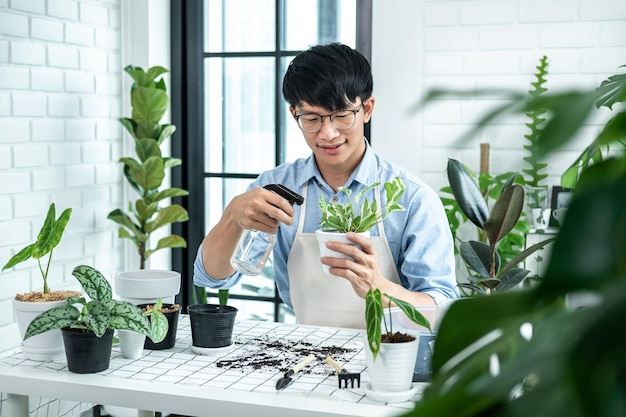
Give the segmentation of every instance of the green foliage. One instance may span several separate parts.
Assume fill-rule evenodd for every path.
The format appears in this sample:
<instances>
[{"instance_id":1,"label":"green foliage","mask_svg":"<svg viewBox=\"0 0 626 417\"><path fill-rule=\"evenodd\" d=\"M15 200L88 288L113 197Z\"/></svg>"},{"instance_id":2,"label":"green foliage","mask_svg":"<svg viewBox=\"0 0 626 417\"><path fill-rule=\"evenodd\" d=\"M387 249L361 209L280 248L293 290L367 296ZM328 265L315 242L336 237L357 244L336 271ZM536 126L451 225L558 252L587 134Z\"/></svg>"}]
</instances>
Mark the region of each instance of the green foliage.
<instances>
[{"instance_id":1,"label":"green foliage","mask_svg":"<svg viewBox=\"0 0 626 417\"><path fill-rule=\"evenodd\" d=\"M38 263L43 282L43 293L49 293L49 289L47 281L48 273L52 258L53 249L59 244L71 215L72 209L68 208L63 211L57 220L56 215L55 204L51 203L46 218L38 235L36 242L25 247L12 257L4 266L2 270L3 271L31 258L36 259ZM45 269L42 265L41 258L49 254Z\"/></svg>"},{"instance_id":2,"label":"green foliage","mask_svg":"<svg viewBox=\"0 0 626 417\"><path fill-rule=\"evenodd\" d=\"M385 333L390 336L394 333L391 321L391 314L389 314L389 327L387 327L387 323L384 315L382 299L383 295L389 300L389 310L391 307L391 302L395 303L404 313L408 318L417 324L432 330L429 321L412 305L406 302L386 294L381 294L379 289L370 289L366 295L366 328L369 347L375 361L380 348L382 333L382 324L384 321Z\"/></svg>"},{"instance_id":3,"label":"green foliage","mask_svg":"<svg viewBox=\"0 0 626 417\"><path fill-rule=\"evenodd\" d=\"M93 332L96 336L101 337L108 328L129 330L151 336L151 326L147 318L138 307L129 302L112 299L112 288L106 279L100 272L89 266L83 265L76 267L72 273L81 284L84 291L89 297L91 301L87 301L84 297L69 297L66 305L50 309L42 313L33 319L26 330L24 339L55 329L67 327Z\"/></svg>"},{"instance_id":4,"label":"green foliage","mask_svg":"<svg viewBox=\"0 0 626 417\"><path fill-rule=\"evenodd\" d=\"M515 267L528 256L553 240L547 239L517 254L505 265L501 267L501 258L497 250L498 245L518 224L524 203L524 190L522 186L514 183L515 176L511 177L504 185L500 194L490 210L472 174L457 160L449 159L447 170L451 190L459 208L474 225L484 232L487 243L480 241L470 241L461 243L460 251L463 261L479 275L468 277L468 283L463 282L458 284L461 288L480 293L490 293L496 290L501 291L515 287L525 279L529 271Z\"/></svg>"},{"instance_id":5,"label":"green foliage","mask_svg":"<svg viewBox=\"0 0 626 417\"><path fill-rule=\"evenodd\" d=\"M439 326L433 354L431 383L410 416L541 416L564 415L578 417L626 415L626 364L623 353L626 348L626 333L621 331L626 313L626 247L623 243L626 233L626 153L616 152L587 166L580 173L567 216L554 243L545 275L537 285L521 291L499 293L492 296L461 299L452 304ZM548 117L538 144L541 156L571 142L596 105L623 103L626 99L626 75L613 77L593 91L569 91L558 94L550 94L528 101L520 97L494 110L492 114L520 114L536 108L547 110ZM621 150L626 132L626 109L622 105L590 146L618 145ZM602 302L586 304L585 308L571 308L565 302L566 296L589 291ZM485 119L477 127L484 126Z\"/></svg>"},{"instance_id":6,"label":"green foliage","mask_svg":"<svg viewBox=\"0 0 626 417\"><path fill-rule=\"evenodd\" d=\"M128 66L124 69L134 80L131 91L132 118L121 118L120 122L131 135L134 141L137 159L125 156L119 160L124 164L123 173L129 184L141 197L134 202L129 202L127 210L117 209L109 213L108 218L120 225L118 236L131 240L137 249L140 259L140 269L145 268L145 262L155 251L166 248L186 247L186 241L181 236L171 235L161 238L153 248L148 248L148 241L152 232L167 225L188 220L188 212L181 205L175 204L163 207L158 204L166 199L188 195L188 191L176 187L160 190L167 170L179 165L183 162L177 158L163 157L159 146L176 131L175 126L168 124L158 124L170 105L164 79L155 80L168 70L158 66L149 68L147 72L139 67Z\"/></svg>"},{"instance_id":7,"label":"green foliage","mask_svg":"<svg viewBox=\"0 0 626 417\"><path fill-rule=\"evenodd\" d=\"M157 301L153 307L148 309L144 311L144 315L149 318L151 329L149 337L154 343L158 343L165 339L169 329L169 323L166 316L160 311L162 307L162 299L159 297Z\"/></svg>"},{"instance_id":8,"label":"green foliage","mask_svg":"<svg viewBox=\"0 0 626 417\"><path fill-rule=\"evenodd\" d=\"M322 195L320 196L319 205L322 213L322 217L320 221L320 227L326 231L336 231L345 233L350 231L358 233L368 231L375 225L383 221L392 212L405 210L405 208L398 203L406 188L403 182L398 176L394 179L383 184L386 194L386 204L379 210L376 200L374 200L370 203L367 198L363 198L368 191L380 185L380 183L374 183L357 193L354 199L351 198L352 190L342 187L338 188L341 192L345 193L348 198L348 203L344 204L338 203L326 203Z\"/></svg>"},{"instance_id":9,"label":"green foliage","mask_svg":"<svg viewBox=\"0 0 626 417\"><path fill-rule=\"evenodd\" d=\"M522 147L529 152L523 159L527 163L529 167L524 169L526 184L532 187L539 187L546 184L541 183L549 176L545 173L541 172L549 165L541 159L538 153L538 142L541 132L541 124L546 120L543 116L547 110L539 108L527 112L526 115L531 121L525 124L531 132L523 136L529 141ZM546 82L547 68L548 66L547 57L543 56L540 60L535 76L536 80L531 83L532 88L529 92L530 97L537 97L548 90L543 86Z\"/></svg>"}]
</instances>

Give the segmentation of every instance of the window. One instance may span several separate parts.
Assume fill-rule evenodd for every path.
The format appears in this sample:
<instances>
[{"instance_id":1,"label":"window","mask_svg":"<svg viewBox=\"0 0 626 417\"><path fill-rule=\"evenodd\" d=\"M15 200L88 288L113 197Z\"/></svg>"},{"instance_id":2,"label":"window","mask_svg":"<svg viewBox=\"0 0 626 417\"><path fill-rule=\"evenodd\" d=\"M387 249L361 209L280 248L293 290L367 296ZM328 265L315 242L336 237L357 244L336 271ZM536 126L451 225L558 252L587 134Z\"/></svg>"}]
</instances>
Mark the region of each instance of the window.
<instances>
[{"instance_id":1,"label":"window","mask_svg":"<svg viewBox=\"0 0 626 417\"><path fill-rule=\"evenodd\" d=\"M172 175L174 184L190 191L190 195L182 201L190 211L190 221L180 226L180 233L187 239L188 247L182 254L174 253L173 266L185 275L182 302L185 306L193 302L192 264L198 247L205 233L218 221L225 206L235 195L242 193L258 174L283 162L307 156L310 152L282 97L282 77L291 59L311 45L338 41L360 49L368 57L370 46L371 1L357 0L199 0L172 3L172 121L178 129L172 143L172 152L183 159L183 172ZM289 321L293 315L280 301L275 289L270 261L260 277L244 277L238 285L230 289L230 304L240 308L241 318L254 318L264 320Z\"/></svg>"}]
</instances>

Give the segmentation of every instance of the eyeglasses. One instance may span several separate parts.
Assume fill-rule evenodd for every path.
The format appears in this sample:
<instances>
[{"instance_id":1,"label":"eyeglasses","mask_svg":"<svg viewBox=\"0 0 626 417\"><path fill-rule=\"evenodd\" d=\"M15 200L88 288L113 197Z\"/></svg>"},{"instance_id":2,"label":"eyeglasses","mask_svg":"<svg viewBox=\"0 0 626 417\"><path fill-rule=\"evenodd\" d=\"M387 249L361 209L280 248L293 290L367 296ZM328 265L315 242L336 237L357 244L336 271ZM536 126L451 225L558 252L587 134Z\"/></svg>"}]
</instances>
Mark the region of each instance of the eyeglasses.
<instances>
[{"instance_id":1,"label":"eyeglasses","mask_svg":"<svg viewBox=\"0 0 626 417\"><path fill-rule=\"evenodd\" d=\"M309 133L318 132L322 126L325 118L329 118L331 124L336 128L340 130L344 130L353 127L356 121L356 114L360 111L364 104L361 104L359 108L355 110L339 110L326 115L319 115L312 113L297 115L294 116L302 130Z\"/></svg>"}]
</instances>

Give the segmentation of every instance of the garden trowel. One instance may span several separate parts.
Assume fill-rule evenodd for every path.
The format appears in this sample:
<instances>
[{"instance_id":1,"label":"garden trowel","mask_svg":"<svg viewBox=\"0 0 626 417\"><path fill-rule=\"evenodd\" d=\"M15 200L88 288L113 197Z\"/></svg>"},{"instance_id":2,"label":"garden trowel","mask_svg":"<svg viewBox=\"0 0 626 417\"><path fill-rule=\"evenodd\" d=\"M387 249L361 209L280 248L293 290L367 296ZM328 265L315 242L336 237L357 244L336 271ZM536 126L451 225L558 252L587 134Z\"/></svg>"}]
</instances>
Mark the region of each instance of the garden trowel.
<instances>
[{"instance_id":1,"label":"garden trowel","mask_svg":"<svg viewBox=\"0 0 626 417\"><path fill-rule=\"evenodd\" d=\"M276 384L276 390L278 391L282 390L288 386L294 381L292 377L300 371L311 362L315 358L315 354L311 354L298 363L286 372L283 377L278 380Z\"/></svg>"}]
</instances>

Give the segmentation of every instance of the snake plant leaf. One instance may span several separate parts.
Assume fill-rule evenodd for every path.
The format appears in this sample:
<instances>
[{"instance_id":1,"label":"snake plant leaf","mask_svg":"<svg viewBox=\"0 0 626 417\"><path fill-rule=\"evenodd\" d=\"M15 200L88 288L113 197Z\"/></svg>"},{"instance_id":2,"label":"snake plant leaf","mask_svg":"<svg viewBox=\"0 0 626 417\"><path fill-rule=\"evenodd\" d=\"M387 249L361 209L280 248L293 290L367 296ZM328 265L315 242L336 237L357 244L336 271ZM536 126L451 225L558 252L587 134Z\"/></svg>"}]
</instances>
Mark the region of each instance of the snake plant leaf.
<instances>
[{"instance_id":1,"label":"snake plant leaf","mask_svg":"<svg viewBox=\"0 0 626 417\"><path fill-rule=\"evenodd\" d=\"M144 229L148 234L161 227L172 223L185 221L188 220L188 213L186 209L179 205L173 203L173 205L166 207L161 208L158 213L155 219L146 223Z\"/></svg>"},{"instance_id":2,"label":"snake plant leaf","mask_svg":"<svg viewBox=\"0 0 626 417\"><path fill-rule=\"evenodd\" d=\"M380 349L382 326L381 322L383 314L382 295L379 289L371 290L366 294L366 308L365 312L367 335L369 348L372 352L373 358L375 361Z\"/></svg>"},{"instance_id":3,"label":"snake plant leaf","mask_svg":"<svg viewBox=\"0 0 626 417\"><path fill-rule=\"evenodd\" d=\"M34 258L39 258L49 253L59 244L66 226L69 221L72 212L72 208L65 209L59 217L59 218L55 220L55 206L53 202L50 206L46 219L37 239L36 245L33 247L31 255Z\"/></svg>"},{"instance_id":4,"label":"snake plant leaf","mask_svg":"<svg viewBox=\"0 0 626 417\"><path fill-rule=\"evenodd\" d=\"M387 294L384 295L395 303L397 307L399 307L410 320L417 324L426 328L430 331L432 331L430 323L413 305L404 301L391 296Z\"/></svg>"},{"instance_id":5,"label":"snake plant leaf","mask_svg":"<svg viewBox=\"0 0 626 417\"><path fill-rule=\"evenodd\" d=\"M519 268L513 268L498 277L501 284L497 288L498 291L505 291L515 287L521 283L528 275L530 271L525 269Z\"/></svg>"},{"instance_id":6,"label":"snake plant leaf","mask_svg":"<svg viewBox=\"0 0 626 417\"><path fill-rule=\"evenodd\" d=\"M92 300L103 302L112 299L112 290L110 284L100 272L91 266L83 265L79 265L73 269L72 275L80 282L82 287L86 293Z\"/></svg>"},{"instance_id":7,"label":"snake plant leaf","mask_svg":"<svg viewBox=\"0 0 626 417\"><path fill-rule=\"evenodd\" d=\"M61 306L55 307L41 313L30 322L24 336L24 339L52 330L64 327L68 327L78 320L81 312L68 302L68 304Z\"/></svg>"},{"instance_id":8,"label":"snake plant leaf","mask_svg":"<svg viewBox=\"0 0 626 417\"><path fill-rule=\"evenodd\" d=\"M522 213L524 202L524 190L522 186L515 184L505 190L498 199L492 209L488 219L485 223L484 229L488 238L493 246L509 233L516 225Z\"/></svg>"},{"instance_id":9,"label":"snake plant leaf","mask_svg":"<svg viewBox=\"0 0 626 417\"><path fill-rule=\"evenodd\" d=\"M180 236L172 234L172 235L167 236L160 239L159 240L154 248L146 251L146 256L149 257L153 253L158 250L168 248L186 248L187 246L185 239Z\"/></svg>"},{"instance_id":10,"label":"snake plant leaf","mask_svg":"<svg viewBox=\"0 0 626 417\"><path fill-rule=\"evenodd\" d=\"M467 264L483 278L492 278L490 273L491 269L491 249L489 245L485 243L476 241L468 241L462 243L460 246L460 252L463 259ZM494 257L495 263L494 270L498 271L500 264L500 257L498 253L494 251Z\"/></svg>"},{"instance_id":11,"label":"snake plant leaf","mask_svg":"<svg viewBox=\"0 0 626 417\"><path fill-rule=\"evenodd\" d=\"M485 223L489 216L489 210L480 190L474 179L460 162L454 159L448 159L447 174L452 192L459 206L463 212L471 222L481 229L484 229Z\"/></svg>"},{"instance_id":12,"label":"snake plant leaf","mask_svg":"<svg viewBox=\"0 0 626 417\"><path fill-rule=\"evenodd\" d=\"M141 309L130 302L124 301L112 300L108 302L107 309L109 314L108 323L108 328L121 329L133 331L149 336L151 335L151 327L150 322Z\"/></svg>"},{"instance_id":13,"label":"snake plant leaf","mask_svg":"<svg viewBox=\"0 0 626 417\"><path fill-rule=\"evenodd\" d=\"M84 325L93 332L98 337L102 337L109 327L110 312L105 303L93 299L92 301L88 302L86 306L87 313L84 317Z\"/></svg>"}]
</instances>

